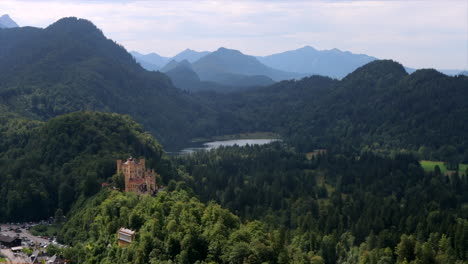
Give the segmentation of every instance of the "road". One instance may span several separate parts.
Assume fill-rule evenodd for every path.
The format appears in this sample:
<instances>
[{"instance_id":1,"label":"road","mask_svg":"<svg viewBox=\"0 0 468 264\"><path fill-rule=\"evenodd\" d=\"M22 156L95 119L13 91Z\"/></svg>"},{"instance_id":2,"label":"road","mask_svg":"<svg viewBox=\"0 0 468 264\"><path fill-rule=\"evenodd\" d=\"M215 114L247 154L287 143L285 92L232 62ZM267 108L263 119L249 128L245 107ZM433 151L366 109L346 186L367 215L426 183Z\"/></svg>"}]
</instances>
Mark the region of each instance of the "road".
<instances>
[{"instance_id":1,"label":"road","mask_svg":"<svg viewBox=\"0 0 468 264\"><path fill-rule=\"evenodd\" d=\"M39 245L40 244L49 244L50 242L49 240L32 235L29 231L30 230L23 229L22 230L21 225L16 225L0 224L1 232L4 235L12 237L17 237L18 235L21 239L22 238L26 237L27 238L31 241ZM21 233L17 233L14 231L9 231L10 227L14 230L18 228L20 229Z\"/></svg>"},{"instance_id":2,"label":"road","mask_svg":"<svg viewBox=\"0 0 468 264\"><path fill-rule=\"evenodd\" d=\"M26 237L29 241L27 242L33 247L33 245L40 246L46 245L50 244L50 241L46 239L32 235L29 230L21 228L22 225L18 225L0 224L1 231L0 233L7 236L14 237L20 237L24 242ZM9 249L1 249L0 251L2 255L4 255L10 263L14 264L27 263L32 263L29 257L23 253L15 254ZM14 230L18 229L22 232L18 233L17 234ZM11 228L13 231L10 231Z\"/></svg>"}]
</instances>

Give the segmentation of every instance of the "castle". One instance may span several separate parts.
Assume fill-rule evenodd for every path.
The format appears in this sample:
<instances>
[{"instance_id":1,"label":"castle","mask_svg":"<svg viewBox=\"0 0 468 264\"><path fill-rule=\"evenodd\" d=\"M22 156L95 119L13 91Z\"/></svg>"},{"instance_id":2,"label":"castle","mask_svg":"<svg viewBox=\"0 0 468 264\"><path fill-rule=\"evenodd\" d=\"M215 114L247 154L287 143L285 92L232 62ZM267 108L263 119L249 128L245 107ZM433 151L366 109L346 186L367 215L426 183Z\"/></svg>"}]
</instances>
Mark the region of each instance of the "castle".
<instances>
[{"instance_id":1,"label":"castle","mask_svg":"<svg viewBox=\"0 0 468 264\"><path fill-rule=\"evenodd\" d=\"M125 177L125 192L132 192L140 194L149 194L154 195L157 191L156 178L157 174L154 169L150 170L145 168L145 159L140 159L139 161L131 157L124 162L121 160L117 160L117 173L122 173Z\"/></svg>"}]
</instances>

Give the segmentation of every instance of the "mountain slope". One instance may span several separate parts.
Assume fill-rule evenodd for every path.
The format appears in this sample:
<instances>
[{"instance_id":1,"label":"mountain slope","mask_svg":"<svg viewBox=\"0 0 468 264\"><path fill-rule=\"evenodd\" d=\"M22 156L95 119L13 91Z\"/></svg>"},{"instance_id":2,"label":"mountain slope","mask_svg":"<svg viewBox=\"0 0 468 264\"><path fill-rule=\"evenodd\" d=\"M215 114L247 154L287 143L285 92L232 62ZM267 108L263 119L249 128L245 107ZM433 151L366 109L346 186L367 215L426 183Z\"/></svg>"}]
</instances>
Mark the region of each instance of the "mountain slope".
<instances>
[{"instance_id":1,"label":"mountain slope","mask_svg":"<svg viewBox=\"0 0 468 264\"><path fill-rule=\"evenodd\" d=\"M193 63L193 67L202 80L218 81L226 84L227 76L237 76L241 75L248 76L266 76L276 81L280 80L297 78L300 75L292 73L285 72L268 67L259 62L255 57L245 55L238 51L224 48L221 48L215 51Z\"/></svg>"},{"instance_id":2,"label":"mountain slope","mask_svg":"<svg viewBox=\"0 0 468 264\"><path fill-rule=\"evenodd\" d=\"M455 159L468 161L468 143L467 130L468 102L463 98L468 98L468 78L464 76L449 77L434 70L419 70L409 76L401 65L392 61L375 61L357 69L340 81L334 81L328 78L315 76L298 81L284 81L268 87L253 89L225 96L206 95L214 108L226 113L233 113L238 126L250 131L272 131L281 134L284 139L301 151L307 152L313 149L322 148L339 151L353 151L369 150L387 153L396 150L409 150L421 153L425 159Z\"/></svg>"},{"instance_id":3,"label":"mountain slope","mask_svg":"<svg viewBox=\"0 0 468 264\"><path fill-rule=\"evenodd\" d=\"M306 46L299 49L262 57L257 57L259 61L270 67L285 71L309 74L315 74L337 78L342 78L356 69L361 66L376 59L377 58L361 54L355 54L348 52L344 52L337 49L319 51L310 46Z\"/></svg>"},{"instance_id":4,"label":"mountain slope","mask_svg":"<svg viewBox=\"0 0 468 264\"><path fill-rule=\"evenodd\" d=\"M174 85L179 88L185 90L194 90L194 86L199 84L200 80L198 76L194 71L190 63L186 59L177 64L174 60L170 63L175 62L173 66L166 65L162 71L166 73L171 79Z\"/></svg>"},{"instance_id":5,"label":"mountain slope","mask_svg":"<svg viewBox=\"0 0 468 264\"><path fill-rule=\"evenodd\" d=\"M11 111L31 118L43 120L69 112L81 110L98 110L129 114L142 123L164 143L181 142L190 137L188 131L191 131L189 119L197 118L198 113L204 112L204 117L209 111L202 106L198 106L184 93L172 86L170 79L162 73L144 71L136 62L135 59L120 46L108 39L89 21L73 18L64 18L44 29L20 28L0 31L0 43L7 43L0 46L0 104ZM200 110L194 112L191 108Z\"/></svg>"},{"instance_id":6,"label":"mountain slope","mask_svg":"<svg viewBox=\"0 0 468 264\"><path fill-rule=\"evenodd\" d=\"M17 23L10 18L8 14L7 14L0 16L0 29L3 28L12 28L19 27Z\"/></svg>"},{"instance_id":7,"label":"mountain slope","mask_svg":"<svg viewBox=\"0 0 468 264\"><path fill-rule=\"evenodd\" d=\"M115 159L120 159L133 155L147 157L149 166L170 177L170 173L165 172L162 157L163 151L161 145L128 116L94 112L76 112L51 119L45 123L21 119L9 119L0 125L0 132L2 136L0 143L0 179L2 183L0 187L0 194L2 198L0 205L0 221L39 220L54 214L56 209L60 208L67 212L71 205L81 196L90 196L99 191L101 183L109 179L115 172Z\"/></svg>"}]
</instances>

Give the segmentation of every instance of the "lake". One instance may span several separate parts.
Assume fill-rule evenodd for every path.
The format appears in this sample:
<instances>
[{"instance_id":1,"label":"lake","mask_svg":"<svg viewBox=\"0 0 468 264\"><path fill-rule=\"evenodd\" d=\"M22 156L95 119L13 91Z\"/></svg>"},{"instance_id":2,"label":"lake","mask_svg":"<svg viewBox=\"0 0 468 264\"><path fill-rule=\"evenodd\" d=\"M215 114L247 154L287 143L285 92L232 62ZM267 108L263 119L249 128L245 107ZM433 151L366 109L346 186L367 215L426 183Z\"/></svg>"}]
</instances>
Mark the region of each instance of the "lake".
<instances>
[{"instance_id":1,"label":"lake","mask_svg":"<svg viewBox=\"0 0 468 264\"><path fill-rule=\"evenodd\" d=\"M189 154L198 151L215 149L222 146L233 146L238 145L236 146L257 145L261 145L268 144L274 142L279 141L279 139L237 139L239 140L235 140L215 141L202 143L201 146L186 148L183 149L179 152L182 154Z\"/></svg>"}]
</instances>

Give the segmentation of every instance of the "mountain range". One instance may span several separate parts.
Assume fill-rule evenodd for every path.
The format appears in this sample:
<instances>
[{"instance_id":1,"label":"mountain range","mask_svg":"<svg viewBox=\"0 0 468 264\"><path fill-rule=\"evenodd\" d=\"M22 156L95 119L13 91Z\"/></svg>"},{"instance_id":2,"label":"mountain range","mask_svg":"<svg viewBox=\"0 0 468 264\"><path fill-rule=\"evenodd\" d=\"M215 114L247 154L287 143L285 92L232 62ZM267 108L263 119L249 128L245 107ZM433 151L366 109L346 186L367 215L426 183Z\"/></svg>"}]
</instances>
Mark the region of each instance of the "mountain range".
<instances>
[{"instance_id":1,"label":"mountain range","mask_svg":"<svg viewBox=\"0 0 468 264\"><path fill-rule=\"evenodd\" d=\"M465 122L457 122L468 116L468 108L466 104L468 77L461 75L450 77L433 70L419 70L409 75L401 64L391 61L374 61L360 67L341 80L317 76L294 80L281 81L267 86L241 89L232 83L228 86L207 80L211 70L219 73L234 72L240 76L256 77L248 74L286 74L261 64L257 58L244 55L237 51L222 48L192 63L187 60L176 63L166 73L145 71L124 48L104 36L102 32L89 21L75 18L64 18L44 29L28 27L0 30L0 108L2 112L37 120L45 120L70 112L87 110L113 112L130 115L140 122L168 148L174 149L191 139L258 131L269 131L281 134L289 143L303 150L321 146L329 148L361 148L365 146L382 149L405 148L416 150L423 146L433 152L444 151L444 146L460 146L454 152L465 149L464 131L468 129ZM229 94L205 93L190 94L173 86L189 85L196 83L199 91L211 86L216 90L231 89ZM226 58L239 63L226 65ZM171 81L176 76L180 82ZM250 65L242 70L241 65Z\"/></svg>"},{"instance_id":2,"label":"mountain range","mask_svg":"<svg viewBox=\"0 0 468 264\"><path fill-rule=\"evenodd\" d=\"M11 19L9 15L7 14L5 14L0 17L0 28L12 28L19 27L17 23Z\"/></svg>"},{"instance_id":3,"label":"mountain range","mask_svg":"<svg viewBox=\"0 0 468 264\"><path fill-rule=\"evenodd\" d=\"M44 29L28 27L0 30L0 109L33 119L46 120L52 117L74 111L92 110L130 114L137 120L143 124L163 141L176 142L189 135L185 130L190 128L185 125L178 127L192 118L197 118L194 103L186 94L173 86L168 76L162 73L144 70L124 48L104 36L100 30L87 20L74 18L63 18ZM200 110L208 114L202 105ZM179 135L169 131L180 131Z\"/></svg>"},{"instance_id":4,"label":"mountain range","mask_svg":"<svg viewBox=\"0 0 468 264\"><path fill-rule=\"evenodd\" d=\"M180 61L186 60L191 63L195 62L202 57L210 53L210 52L206 51L202 52L198 52L190 49L186 49L173 57L164 57L159 55L155 53L144 54L134 51L130 52L135 58L144 68L148 70L153 71L161 70L165 65L173 60L177 62L182 62Z\"/></svg>"},{"instance_id":5,"label":"mountain range","mask_svg":"<svg viewBox=\"0 0 468 264\"><path fill-rule=\"evenodd\" d=\"M257 57L246 55L237 50L229 49L222 47L213 52L199 52L187 49L172 58L162 57L154 53L143 55L137 52L130 52L146 70L156 70L167 71L166 65L186 60L193 65L193 70L201 80L208 81L223 85L232 85L240 87L265 86L277 81L292 79L296 79L315 74L337 78L341 78L356 69L356 68L376 59L367 55L353 54L349 52L343 52L336 49L331 50L319 51L309 46L295 50L263 57ZM174 82L181 83L175 80L178 77L174 75L170 77ZM189 87L188 90L196 90Z\"/></svg>"},{"instance_id":6,"label":"mountain range","mask_svg":"<svg viewBox=\"0 0 468 264\"><path fill-rule=\"evenodd\" d=\"M303 73L309 75L315 74L318 75L327 76L340 79L361 66L377 59L377 58L362 54L354 54L348 51L341 51L337 49L327 50L320 51L310 46L306 46L302 48L294 50L262 57L257 57L259 61L271 67L285 71Z\"/></svg>"},{"instance_id":7,"label":"mountain range","mask_svg":"<svg viewBox=\"0 0 468 264\"><path fill-rule=\"evenodd\" d=\"M466 216L468 161L468 77L461 74L449 76L432 69L423 69L408 73L404 66L394 60L375 60L359 67L341 79L316 75L240 89L201 79L210 77L210 71L240 78L262 76L273 81L281 74L291 74L264 65L257 58L223 48L195 60L169 60L161 71L147 71L120 45L104 36L103 32L86 19L63 18L44 29L29 27L0 29L0 222L40 221L55 215L55 224L33 226L31 232L56 233L57 241L67 247L47 246L47 253L77 263L410 263L466 263L468 224ZM279 136L282 141L262 146L228 147L186 155L165 156L163 148L177 150L194 141L201 142L219 136L229 137L254 132L269 132ZM124 192L127 177L116 171L116 160L131 156L145 159L146 166L158 173L156 181L162 187L155 197ZM136 231L136 235L126 247L119 246L117 232L123 227ZM174 86L199 84L197 93L184 91ZM433 170L424 168L420 160L440 160ZM227 93L216 92L227 87L235 89ZM209 85L217 86L211 91L202 91Z\"/></svg>"},{"instance_id":8,"label":"mountain range","mask_svg":"<svg viewBox=\"0 0 468 264\"><path fill-rule=\"evenodd\" d=\"M239 87L265 86L278 81L292 79L298 79L306 76L317 75L326 76L338 79L344 78L348 74L360 67L379 58L362 54L355 54L348 51L342 51L338 49L324 50L318 50L310 46L306 46L301 48L267 56L248 56L237 50L228 49L223 47L213 52L199 52L187 49L172 58L159 56L155 53L144 55L137 52L130 52L146 70L167 72L167 67L173 67L175 62L186 60L193 65L192 69L199 79L224 86L232 85ZM194 91L200 90L198 83L188 84L185 79L184 87L176 86L185 90ZM463 74L463 71L455 70L439 69L443 73L449 75ZM173 73L170 77L174 83L182 83L177 78L186 79ZM211 90L216 88L209 85L204 85L202 90ZM418 69L404 67L408 73L413 73Z\"/></svg>"}]
</instances>

